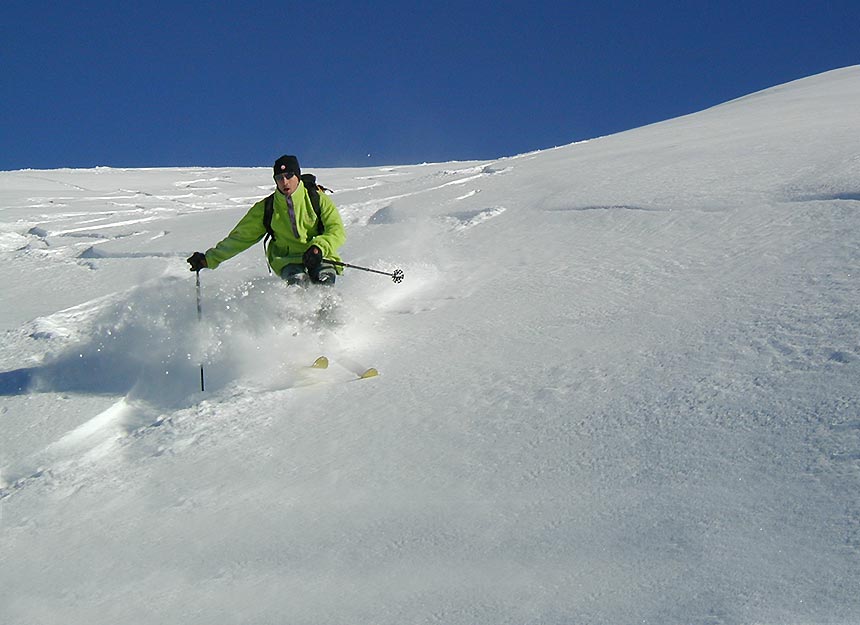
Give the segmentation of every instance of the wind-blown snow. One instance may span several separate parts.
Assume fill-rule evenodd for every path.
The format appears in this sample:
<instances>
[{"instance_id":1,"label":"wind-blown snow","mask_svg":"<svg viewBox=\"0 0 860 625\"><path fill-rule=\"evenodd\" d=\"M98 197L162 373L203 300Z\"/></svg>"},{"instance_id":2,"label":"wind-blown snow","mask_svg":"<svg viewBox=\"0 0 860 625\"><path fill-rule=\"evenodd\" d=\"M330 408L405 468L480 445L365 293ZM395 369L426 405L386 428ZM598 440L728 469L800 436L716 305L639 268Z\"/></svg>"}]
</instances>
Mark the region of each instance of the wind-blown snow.
<instances>
[{"instance_id":1,"label":"wind-blown snow","mask_svg":"<svg viewBox=\"0 0 860 625\"><path fill-rule=\"evenodd\" d=\"M495 161L313 171L334 193L349 232L342 256L351 263L407 274L399 286L385 277L349 269L338 283L333 330L316 316L327 294L296 291L267 274L260 246L201 276L203 319L197 322L195 281L183 258L218 241L271 186L269 168L108 169L0 172L0 256L2 260L0 411L0 623L255 623L629 624L860 623L860 288L860 67L850 67L770 89L693 115L595 140ZM306 368L322 352L334 361L326 372ZM382 372L376 379L352 380L371 364ZM208 390L198 390L202 363Z\"/></svg>"}]
</instances>

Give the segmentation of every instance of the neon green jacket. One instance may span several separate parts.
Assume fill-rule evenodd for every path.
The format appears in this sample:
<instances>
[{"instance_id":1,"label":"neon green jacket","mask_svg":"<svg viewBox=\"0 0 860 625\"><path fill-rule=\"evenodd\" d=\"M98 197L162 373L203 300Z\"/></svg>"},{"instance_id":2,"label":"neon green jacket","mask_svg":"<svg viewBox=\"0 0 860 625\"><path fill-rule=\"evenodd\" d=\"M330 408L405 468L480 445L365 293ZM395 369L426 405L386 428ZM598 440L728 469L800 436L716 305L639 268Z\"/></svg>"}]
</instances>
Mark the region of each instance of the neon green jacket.
<instances>
[{"instance_id":1,"label":"neon green jacket","mask_svg":"<svg viewBox=\"0 0 860 625\"><path fill-rule=\"evenodd\" d=\"M320 192L321 219L324 226L324 234L318 234L316 213L304 185L301 181L292 196L294 207L296 236L288 213L285 195L277 191L274 195L274 208L271 226L276 236L268 245L267 258L270 266L278 276L287 264L302 264L303 253L313 245L319 247L325 258L338 261L337 250L345 241L346 235L342 220L335 205L325 193ZM205 253L208 268L214 269L221 263L244 251L261 240L267 234L263 221L265 198L256 203L225 238ZM342 270L336 267L339 274Z\"/></svg>"}]
</instances>

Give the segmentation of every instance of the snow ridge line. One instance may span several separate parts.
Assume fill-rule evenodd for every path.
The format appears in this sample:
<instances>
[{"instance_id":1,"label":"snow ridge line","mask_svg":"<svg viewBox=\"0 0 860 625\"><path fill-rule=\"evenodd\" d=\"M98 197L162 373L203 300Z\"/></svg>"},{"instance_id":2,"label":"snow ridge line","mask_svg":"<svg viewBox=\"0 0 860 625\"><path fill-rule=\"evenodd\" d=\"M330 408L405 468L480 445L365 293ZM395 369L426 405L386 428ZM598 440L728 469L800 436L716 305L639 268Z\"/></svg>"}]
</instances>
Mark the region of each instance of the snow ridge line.
<instances>
[{"instance_id":1,"label":"snow ridge line","mask_svg":"<svg viewBox=\"0 0 860 625\"><path fill-rule=\"evenodd\" d=\"M49 478L55 482L80 484L82 480L75 475L87 467L93 467L108 459L117 447L141 438L151 431L174 423L174 419L147 402L127 396L68 433L28 459L0 469L0 501L10 497L43 478ZM262 393L271 394L303 390L309 387L338 385L373 378L380 375L376 367L368 367L347 356L320 356L314 363L295 366L299 375L286 385L236 383L205 399L205 404L216 406L223 402L234 401L243 395L249 397ZM195 419L191 430L182 432L182 440L196 439L201 432L211 427L204 419ZM203 417L199 403L179 412L194 411L199 417ZM172 448L159 445L156 456L165 453ZM195 399L202 400L206 394L198 393ZM178 437L179 431L171 428L173 436Z\"/></svg>"},{"instance_id":2,"label":"snow ridge line","mask_svg":"<svg viewBox=\"0 0 860 625\"><path fill-rule=\"evenodd\" d=\"M111 453L118 441L131 435L135 432L162 423L158 410L144 402L124 397L107 409L65 434L58 440L51 443L41 451L19 464L4 468L0 477L0 499L7 497L33 481L45 476L56 476L78 465L94 464Z\"/></svg>"}]
</instances>

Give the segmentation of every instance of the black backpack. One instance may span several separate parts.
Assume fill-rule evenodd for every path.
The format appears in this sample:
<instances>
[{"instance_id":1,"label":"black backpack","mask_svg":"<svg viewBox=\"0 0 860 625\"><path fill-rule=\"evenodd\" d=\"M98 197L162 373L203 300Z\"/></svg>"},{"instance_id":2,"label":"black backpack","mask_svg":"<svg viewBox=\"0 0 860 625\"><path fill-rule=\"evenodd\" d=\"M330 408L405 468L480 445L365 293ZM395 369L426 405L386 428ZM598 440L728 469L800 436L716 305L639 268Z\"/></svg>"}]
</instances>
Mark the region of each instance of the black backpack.
<instances>
[{"instance_id":1,"label":"black backpack","mask_svg":"<svg viewBox=\"0 0 860 625\"><path fill-rule=\"evenodd\" d=\"M308 173L304 173L300 177L307 191L317 218L317 230L318 234L324 234L324 225L321 216L320 199L319 192L331 192L331 190L317 184L315 175ZM274 192L265 198L263 224L267 233L264 239L264 249L267 248L270 241L275 239L275 234L271 225L273 216Z\"/></svg>"}]
</instances>

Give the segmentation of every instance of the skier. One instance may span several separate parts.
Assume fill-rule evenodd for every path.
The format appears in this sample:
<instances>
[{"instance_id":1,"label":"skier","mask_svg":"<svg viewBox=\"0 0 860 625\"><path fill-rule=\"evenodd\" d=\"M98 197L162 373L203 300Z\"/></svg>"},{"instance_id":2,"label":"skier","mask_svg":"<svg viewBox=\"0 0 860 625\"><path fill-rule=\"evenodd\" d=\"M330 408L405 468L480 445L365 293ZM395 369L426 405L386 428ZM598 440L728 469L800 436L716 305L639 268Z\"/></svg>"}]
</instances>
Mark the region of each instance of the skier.
<instances>
[{"instance_id":1,"label":"skier","mask_svg":"<svg viewBox=\"0 0 860 625\"><path fill-rule=\"evenodd\" d=\"M342 268L325 263L325 259L341 262L336 252L346 239L343 223L336 206L326 194L306 187L297 157L293 155L283 155L274 162L274 180L278 188L270 201L271 217L270 230L265 222L267 198L257 202L222 241L204 253L196 252L187 259L193 272L204 268L215 269L219 264L246 250L269 233L273 236L266 249L267 260L272 270L290 284L306 285L310 282L325 285L333 285ZM318 212L311 197L312 193L318 196Z\"/></svg>"}]
</instances>

